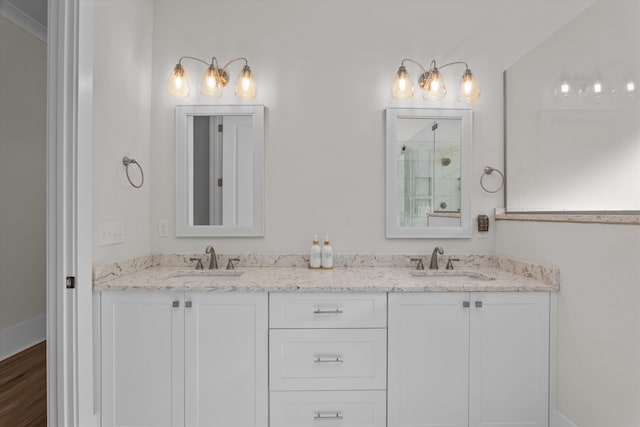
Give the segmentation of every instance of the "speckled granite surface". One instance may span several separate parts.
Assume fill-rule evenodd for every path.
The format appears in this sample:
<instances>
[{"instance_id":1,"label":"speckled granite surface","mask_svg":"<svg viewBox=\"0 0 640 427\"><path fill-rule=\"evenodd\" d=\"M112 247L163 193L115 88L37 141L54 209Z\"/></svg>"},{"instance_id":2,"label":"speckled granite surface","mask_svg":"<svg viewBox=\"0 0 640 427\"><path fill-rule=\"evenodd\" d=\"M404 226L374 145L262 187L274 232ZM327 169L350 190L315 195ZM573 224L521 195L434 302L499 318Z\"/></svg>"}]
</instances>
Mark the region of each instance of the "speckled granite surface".
<instances>
[{"instance_id":1,"label":"speckled granite surface","mask_svg":"<svg viewBox=\"0 0 640 427\"><path fill-rule=\"evenodd\" d=\"M445 255L440 261L441 270L415 270L415 263L409 260L416 255L337 255L334 260L335 268L330 270L313 270L307 268L307 256L294 254L276 255L253 254L245 255L219 255L218 260L219 270L195 270L189 257L202 257L206 267L207 261L201 254L173 255L164 254L138 258L129 261L94 267L94 290L175 290L287 292L296 291L319 292L421 292L444 291L559 291L559 271L555 268L493 255ZM227 258L241 258L236 270L224 270ZM461 259L454 262L455 270L444 270L448 257Z\"/></svg>"}]
</instances>

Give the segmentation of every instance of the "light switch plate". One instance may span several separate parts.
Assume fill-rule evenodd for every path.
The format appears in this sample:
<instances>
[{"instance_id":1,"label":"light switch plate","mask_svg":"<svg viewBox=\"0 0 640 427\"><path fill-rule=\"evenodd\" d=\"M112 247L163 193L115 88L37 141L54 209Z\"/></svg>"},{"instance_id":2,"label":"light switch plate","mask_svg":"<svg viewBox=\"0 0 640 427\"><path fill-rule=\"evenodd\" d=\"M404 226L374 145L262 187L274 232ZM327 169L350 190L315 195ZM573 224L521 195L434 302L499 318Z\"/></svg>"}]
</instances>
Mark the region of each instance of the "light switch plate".
<instances>
[{"instance_id":1,"label":"light switch plate","mask_svg":"<svg viewBox=\"0 0 640 427\"><path fill-rule=\"evenodd\" d=\"M119 244L123 244L125 236L125 223L122 221L115 222L102 222L98 224L98 237L97 235L98 246L105 246Z\"/></svg>"}]
</instances>

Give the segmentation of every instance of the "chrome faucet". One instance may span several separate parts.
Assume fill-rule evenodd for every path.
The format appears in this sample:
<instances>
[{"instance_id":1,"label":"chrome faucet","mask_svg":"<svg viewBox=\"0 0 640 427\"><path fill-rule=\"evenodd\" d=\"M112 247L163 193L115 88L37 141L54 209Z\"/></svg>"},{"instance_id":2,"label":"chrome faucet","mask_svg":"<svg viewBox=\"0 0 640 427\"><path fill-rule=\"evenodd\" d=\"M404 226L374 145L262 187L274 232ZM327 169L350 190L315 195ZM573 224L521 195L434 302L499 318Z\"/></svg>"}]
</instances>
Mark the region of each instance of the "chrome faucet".
<instances>
[{"instance_id":1,"label":"chrome faucet","mask_svg":"<svg viewBox=\"0 0 640 427\"><path fill-rule=\"evenodd\" d=\"M440 246L436 246L433 251L431 256L429 269L433 269L438 270L438 262L437 258L438 254L444 254L443 250Z\"/></svg>"},{"instance_id":2,"label":"chrome faucet","mask_svg":"<svg viewBox=\"0 0 640 427\"><path fill-rule=\"evenodd\" d=\"M213 246L207 246L205 250L205 253L210 255L209 269L218 269L216 252Z\"/></svg>"}]
</instances>

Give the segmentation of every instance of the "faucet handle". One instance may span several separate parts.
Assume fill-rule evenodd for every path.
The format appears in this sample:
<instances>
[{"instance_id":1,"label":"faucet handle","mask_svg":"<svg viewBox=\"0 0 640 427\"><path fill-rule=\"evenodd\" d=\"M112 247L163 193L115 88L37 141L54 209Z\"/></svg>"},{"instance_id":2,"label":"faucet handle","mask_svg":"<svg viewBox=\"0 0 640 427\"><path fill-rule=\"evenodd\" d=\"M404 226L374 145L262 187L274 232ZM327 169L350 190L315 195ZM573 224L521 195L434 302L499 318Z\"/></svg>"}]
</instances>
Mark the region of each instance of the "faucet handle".
<instances>
[{"instance_id":1,"label":"faucet handle","mask_svg":"<svg viewBox=\"0 0 640 427\"><path fill-rule=\"evenodd\" d=\"M239 262L240 260L240 258L229 258L228 261L226 268L228 270L232 270L234 269L234 265L233 262Z\"/></svg>"},{"instance_id":2,"label":"faucet handle","mask_svg":"<svg viewBox=\"0 0 640 427\"><path fill-rule=\"evenodd\" d=\"M410 258L410 261L417 262L416 269L419 270L424 270L424 266L422 258Z\"/></svg>"},{"instance_id":3,"label":"faucet handle","mask_svg":"<svg viewBox=\"0 0 640 427\"><path fill-rule=\"evenodd\" d=\"M445 268L447 270L453 270L454 268L452 262L453 261L460 261L460 259L458 258L448 258L447 264Z\"/></svg>"},{"instance_id":4,"label":"faucet handle","mask_svg":"<svg viewBox=\"0 0 640 427\"><path fill-rule=\"evenodd\" d=\"M202 263L202 259L200 258L190 258L190 261L197 261L197 263L195 269L198 270L203 270L204 268Z\"/></svg>"}]
</instances>

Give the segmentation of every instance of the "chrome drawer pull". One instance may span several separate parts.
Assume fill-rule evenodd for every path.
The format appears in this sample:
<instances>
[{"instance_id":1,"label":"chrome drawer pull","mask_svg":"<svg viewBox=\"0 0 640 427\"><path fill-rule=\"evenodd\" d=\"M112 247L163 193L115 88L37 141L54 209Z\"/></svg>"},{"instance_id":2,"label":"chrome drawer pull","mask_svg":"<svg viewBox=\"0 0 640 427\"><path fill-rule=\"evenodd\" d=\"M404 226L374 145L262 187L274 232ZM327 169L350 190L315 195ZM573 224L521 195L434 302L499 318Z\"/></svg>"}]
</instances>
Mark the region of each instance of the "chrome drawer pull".
<instances>
[{"instance_id":1,"label":"chrome drawer pull","mask_svg":"<svg viewBox=\"0 0 640 427\"><path fill-rule=\"evenodd\" d=\"M319 412L314 415L314 420L320 421L321 420L343 420L343 417L340 412L330 413L321 413Z\"/></svg>"},{"instance_id":2,"label":"chrome drawer pull","mask_svg":"<svg viewBox=\"0 0 640 427\"><path fill-rule=\"evenodd\" d=\"M343 314L343 312L341 309L337 308L334 310L323 310L319 308L312 313L317 314Z\"/></svg>"},{"instance_id":3,"label":"chrome drawer pull","mask_svg":"<svg viewBox=\"0 0 640 427\"><path fill-rule=\"evenodd\" d=\"M340 356L328 356L326 357L316 356L315 360L314 358L314 363L344 363L344 360L340 358L342 357Z\"/></svg>"}]
</instances>

